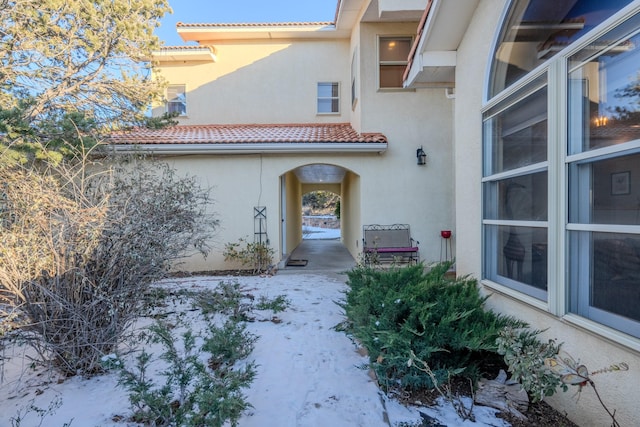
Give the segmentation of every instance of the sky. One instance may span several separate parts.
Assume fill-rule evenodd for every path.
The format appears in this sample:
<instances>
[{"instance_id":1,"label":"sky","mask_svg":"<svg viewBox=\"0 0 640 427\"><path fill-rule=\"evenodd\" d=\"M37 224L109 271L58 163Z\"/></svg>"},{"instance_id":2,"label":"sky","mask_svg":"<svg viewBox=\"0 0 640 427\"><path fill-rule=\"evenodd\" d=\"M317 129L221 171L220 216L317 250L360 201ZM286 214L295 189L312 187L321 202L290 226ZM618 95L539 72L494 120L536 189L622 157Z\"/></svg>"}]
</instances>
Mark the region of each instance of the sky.
<instances>
[{"instance_id":1,"label":"sky","mask_svg":"<svg viewBox=\"0 0 640 427\"><path fill-rule=\"evenodd\" d=\"M173 14L167 14L161 22L161 27L156 30L156 34L163 41L165 46L179 46L185 44L177 34L175 26L177 22L190 23L245 23L268 22L322 22L333 21L338 0L169 0L170 5L173 10Z\"/></svg>"}]
</instances>

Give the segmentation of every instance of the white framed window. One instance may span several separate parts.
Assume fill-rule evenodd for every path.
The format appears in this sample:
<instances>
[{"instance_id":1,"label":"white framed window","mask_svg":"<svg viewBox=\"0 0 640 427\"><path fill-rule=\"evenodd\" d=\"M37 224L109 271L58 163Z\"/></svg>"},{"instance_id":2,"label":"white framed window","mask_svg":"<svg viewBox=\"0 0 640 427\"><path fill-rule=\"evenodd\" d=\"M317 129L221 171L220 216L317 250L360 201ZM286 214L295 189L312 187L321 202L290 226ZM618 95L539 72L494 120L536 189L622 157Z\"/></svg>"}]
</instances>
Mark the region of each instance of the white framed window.
<instances>
[{"instance_id":1,"label":"white framed window","mask_svg":"<svg viewBox=\"0 0 640 427\"><path fill-rule=\"evenodd\" d=\"M378 43L379 75L379 89L399 89L403 88L403 75L408 63L408 58L412 47L413 39L411 36L379 36Z\"/></svg>"},{"instance_id":2,"label":"white framed window","mask_svg":"<svg viewBox=\"0 0 640 427\"><path fill-rule=\"evenodd\" d=\"M167 89L167 96L166 109L167 113L173 114L176 113L180 116L187 116L186 86L187 85L182 84L180 85L169 85Z\"/></svg>"},{"instance_id":3,"label":"white framed window","mask_svg":"<svg viewBox=\"0 0 640 427\"><path fill-rule=\"evenodd\" d=\"M637 65L640 61L640 4L625 8L632 1L618 0L615 4L578 0L573 8L551 21L573 28L559 35L535 31L535 17L549 1L513 1L496 46L486 94L491 97L483 109L483 283L501 289L518 298L570 319L588 319L582 326L599 324L640 339L640 244L640 75ZM522 38L506 28L522 28ZM534 58L528 65L521 62L524 58Z\"/></svg>"},{"instance_id":4,"label":"white framed window","mask_svg":"<svg viewBox=\"0 0 640 427\"><path fill-rule=\"evenodd\" d=\"M351 104L353 110L357 103L358 96L357 91L357 78L358 66L357 62L358 58L358 52L357 47L353 53L351 64Z\"/></svg>"},{"instance_id":5,"label":"white framed window","mask_svg":"<svg viewBox=\"0 0 640 427\"><path fill-rule=\"evenodd\" d=\"M548 209L548 175L547 171L548 131L548 111L547 78L545 73L531 82L504 102L485 112L484 117L485 148L483 172L485 277L491 280L543 301L547 299Z\"/></svg>"},{"instance_id":6,"label":"white framed window","mask_svg":"<svg viewBox=\"0 0 640 427\"><path fill-rule=\"evenodd\" d=\"M317 114L340 114L340 84L337 82L321 82L317 84Z\"/></svg>"}]
</instances>

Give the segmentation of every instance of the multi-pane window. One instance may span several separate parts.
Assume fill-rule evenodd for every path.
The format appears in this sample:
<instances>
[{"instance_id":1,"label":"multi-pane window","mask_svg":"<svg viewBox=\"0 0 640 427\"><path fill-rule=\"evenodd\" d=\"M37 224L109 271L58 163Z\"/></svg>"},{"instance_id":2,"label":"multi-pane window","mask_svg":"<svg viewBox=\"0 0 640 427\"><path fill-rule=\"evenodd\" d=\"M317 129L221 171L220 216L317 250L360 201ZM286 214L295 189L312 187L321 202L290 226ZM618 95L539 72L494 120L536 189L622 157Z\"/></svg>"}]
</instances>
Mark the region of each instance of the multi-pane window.
<instances>
[{"instance_id":1,"label":"multi-pane window","mask_svg":"<svg viewBox=\"0 0 640 427\"><path fill-rule=\"evenodd\" d=\"M554 2L542 0L513 1L496 46L487 91L489 101L483 112L483 278L488 286L501 287L516 296L522 294L538 299L556 314L586 319L640 338L640 165L640 4L628 11L626 20L615 13L631 2L627 0Z\"/></svg>"},{"instance_id":2,"label":"multi-pane window","mask_svg":"<svg viewBox=\"0 0 640 427\"><path fill-rule=\"evenodd\" d=\"M177 113L179 116L183 116L187 114L186 93L186 85L169 85L167 89L167 100L166 107L168 113L173 114Z\"/></svg>"},{"instance_id":3,"label":"multi-pane window","mask_svg":"<svg viewBox=\"0 0 640 427\"><path fill-rule=\"evenodd\" d=\"M379 37L379 88L384 89L397 89L403 87L403 75L408 63L408 59L412 44L412 37Z\"/></svg>"},{"instance_id":4,"label":"multi-pane window","mask_svg":"<svg viewBox=\"0 0 640 427\"><path fill-rule=\"evenodd\" d=\"M323 82L317 84L317 114L334 114L340 112L339 107L340 102L339 91L339 83L335 82Z\"/></svg>"},{"instance_id":5,"label":"multi-pane window","mask_svg":"<svg viewBox=\"0 0 640 427\"><path fill-rule=\"evenodd\" d=\"M602 36L568 58L568 142L567 155L569 194L569 254L571 261L569 268L569 311L640 337L640 74L637 67L640 61L640 16L637 16Z\"/></svg>"},{"instance_id":6,"label":"multi-pane window","mask_svg":"<svg viewBox=\"0 0 640 427\"><path fill-rule=\"evenodd\" d=\"M542 300L546 299L547 283L547 256L548 251L547 232L547 146L547 93L546 78L536 80L503 104L486 112L484 116L485 140L483 192L484 200L485 277L494 281L506 285Z\"/></svg>"}]
</instances>

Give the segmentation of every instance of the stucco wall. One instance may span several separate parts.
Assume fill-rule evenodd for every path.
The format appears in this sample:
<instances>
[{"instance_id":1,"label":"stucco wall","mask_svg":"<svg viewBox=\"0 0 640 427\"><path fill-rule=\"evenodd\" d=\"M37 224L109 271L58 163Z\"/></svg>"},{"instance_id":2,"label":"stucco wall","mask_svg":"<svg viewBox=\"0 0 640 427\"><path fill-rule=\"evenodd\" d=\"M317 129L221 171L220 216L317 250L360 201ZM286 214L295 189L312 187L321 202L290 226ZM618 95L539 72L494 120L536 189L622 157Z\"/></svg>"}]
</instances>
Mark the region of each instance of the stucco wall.
<instances>
[{"instance_id":1,"label":"stucco wall","mask_svg":"<svg viewBox=\"0 0 640 427\"><path fill-rule=\"evenodd\" d=\"M361 209L361 190L360 177L352 172L347 172L343 181L341 199L341 224L342 242L356 260L358 259L361 248L360 242L362 238L361 225L362 227L361 218L362 214Z\"/></svg>"},{"instance_id":2,"label":"stucco wall","mask_svg":"<svg viewBox=\"0 0 640 427\"><path fill-rule=\"evenodd\" d=\"M458 274L469 274L480 279L481 271L481 160L481 147L482 139L481 114L484 80L479 78L479 72L485 73L495 32L505 4L505 0L481 0L458 52L458 61L456 69L455 131L455 149L456 179L455 198L457 206L456 219L458 234L456 257ZM563 349L586 365L591 371L603 368L615 363L626 362L631 367L628 372L596 375L593 379L609 409L617 409L616 418L621 425L637 425L640 419L640 409L637 392L640 381L640 355L630 347L638 348L637 340L629 338L629 347L605 339L608 333L606 328L588 330L513 298L494 292L488 288L483 288L484 292L492 294L487 303L490 308L522 319L539 329L548 329L543 336L563 342ZM586 387L577 399L577 388L573 387L566 393L561 392L547 400L562 411L566 411L571 419L583 426L611 425L610 420L599 403L592 389Z\"/></svg>"},{"instance_id":3,"label":"stucco wall","mask_svg":"<svg viewBox=\"0 0 640 427\"><path fill-rule=\"evenodd\" d=\"M294 43L283 41L258 41L252 44L247 42L214 42L217 52L217 63L191 65L179 63L169 63L161 64L160 74L173 84L186 84L187 94L187 116L178 120L183 124L299 123L322 122L348 122L350 117L350 61L348 40L298 40ZM341 86L340 115L317 115L317 82L339 82ZM164 107L156 107L154 113L161 113Z\"/></svg>"},{"instance_id":4,"label":"stucco wall","mask_svg":"<svg viewBox=\"0 0 640 427\"><path fill-rule=\"evenodd\" d=\"M423 89L415 91L379 91L377 87L377 35L411 35L415 33L417 22L396 24L365 24L353 32L353 40L315 40L215 43L218 61L212 64L163 64L161 72L172 83L186 83L188 117L179 120L184 124L204 124L342 122L352 121L359 132L383 132L389 140L388 149L384 154L307 156L304 162L287 162L292 156L264 156L262 166L262 204L268 207L270 241L279 245L280 233L275 217L281 208L277 202L278 187L274 178L302 164L323 163L342 165L358 176L358 194L351 188L342 191L357 199L359 217L348 216L342 221L349 230L344 242L355 257L359 251L362 224L407 223L411 225L413 237L420 242L421 258L427 262L439 261L441 244L440 229L452 229L456 238L453 210L452 125L452 101L446 98L444 89ZM223 241L231 241L253 232L250 226L231 225L231 221L241 219L257 203L259 156L225 156L198 160L198 171L212 180L236 183L241 192L228 194L233 200L218 207L224 227ZM341 115L316 115L316 84L321 81L339 81L341 85ZM351 104L351 60L357 46L358 102L353 112ZM426 166L416 165L416 151L421 145L429 157ZM294 236L287 232L286 252L291 252ZM238 209L234 215L227 212L228 206ZM214 253L209 262L220 262ZM293 219L289 212L287 220Z\"/></svg>"},{"instance_id":5,"label":"stucco wall","mask_svg":"<svg viewBox=\"0 0 640 427\"><path fill-rule=\"evenodd\" d=\"M280 230L282 233L282 228L286 227L286 243L283 251L280 247L282 259L287 259L292 252L302 239L302 219L300 215L302 204L302 186L294 173L290 171L284 174L286 184L285 189L285 209L284 222L280 221ZM278 246L275 247L277 251Z\"/></svg>"},{"instance_id":6,"label":"stucco wall","mask_svg":"<svg viewBox=\"0 0 640 427\"><path fill-rule=\"evenodd\" d=\"M452 100L446 98L444 89L427 89L392 91L378 89L378 73L377 40L379 35L413 35L416 30L417 22L394 24L362 23L360 37L360 50L361 88L360 95L362 131L379 131L384 133L389 141L388 151L374 162L375 173L362 179L362 224L377 223L381 224L400 223L410 224L413 237L420 242L420 258L428 262L440 260L441 230L453 230L454 243L457 236L453 214ZM421 145L427 154L427 165L417 166L416 151Z\"/></svg>"}]
</instances>

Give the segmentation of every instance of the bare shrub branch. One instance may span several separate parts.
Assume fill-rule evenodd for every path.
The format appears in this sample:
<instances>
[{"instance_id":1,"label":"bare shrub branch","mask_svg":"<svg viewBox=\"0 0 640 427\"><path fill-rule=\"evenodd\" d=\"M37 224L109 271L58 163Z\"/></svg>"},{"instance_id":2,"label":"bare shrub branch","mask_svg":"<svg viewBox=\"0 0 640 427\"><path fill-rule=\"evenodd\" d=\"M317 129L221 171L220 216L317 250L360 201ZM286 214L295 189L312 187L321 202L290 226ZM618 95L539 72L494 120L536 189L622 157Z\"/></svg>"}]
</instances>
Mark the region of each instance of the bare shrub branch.
<instances>
[{"instance_id":1,"label":"bare shrub branch","mask_svg":"<svg viewBox=\"0 0 640 427\"><path fill-rule=\"evenodd\" d=\"M129 325L140 313L140 296L152 282L165 276L171 266L181 258L195 251L206 255L209 249L207 243L218 223L207 210L210 203L208 190L201 189L194 178L180 177L167 164L135 159L106 168L84 161L36 169L8 168L0 169L0 180L4 185L5 199L0 231L0 323L3 317L2 304L21 313L27 320L22 328L42 338L33 342L41 357L52 361L67 374L90 374L100 370L100 357L113 351Z\"/></svg>"}]
</instances>

